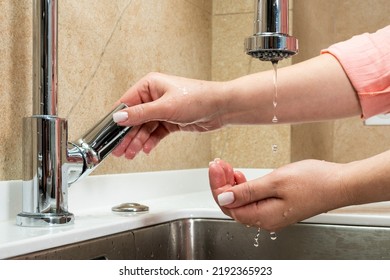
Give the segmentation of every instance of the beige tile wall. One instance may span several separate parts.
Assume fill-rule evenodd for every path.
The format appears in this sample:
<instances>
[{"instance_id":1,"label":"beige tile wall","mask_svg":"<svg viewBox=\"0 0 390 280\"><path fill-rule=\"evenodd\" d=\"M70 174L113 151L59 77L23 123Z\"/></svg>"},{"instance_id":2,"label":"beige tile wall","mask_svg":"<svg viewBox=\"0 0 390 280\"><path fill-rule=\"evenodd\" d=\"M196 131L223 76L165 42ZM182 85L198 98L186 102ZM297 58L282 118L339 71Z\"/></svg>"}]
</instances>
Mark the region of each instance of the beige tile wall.
<instances>
[{"instance_id":1,"label":"beige tile wall","mask_svg":"<svg viewBox=\"0 0 390 280\"><path fill-rule=\"evenodd\" d=\"M59 116L69 118L69 127L70 139L77 137L87 129L110 109L113 103L135 82L150 71L158 71L200 79L211 79L211 1L186 0L70 0L59 2ZM0 116L2 124L0 130L0 180L20 179L22 166L21 151L21 131L22 117L31 115L31 88L32 0L0 0L0 75L3 79L0 83ZM183 133L168 138L149 156L142 155L132 161L110 157L97 169L95 174L203 167L207 165L210 159L210 135L189 134Z\"/></svg>"},{"instance_id":2,"label":"beige tile wall","mask_svg":"<svg viewBox=\"0 0 390 280\"><path fill-rule=\"evenodd\" d=\"M21 131L22 117L31 114L31 46L31 1L8 1L0 0L0 76L2 77L0 83L0 118L1 122L0 133L0 180L21 178Z\"/></svg>"}]
</instances>

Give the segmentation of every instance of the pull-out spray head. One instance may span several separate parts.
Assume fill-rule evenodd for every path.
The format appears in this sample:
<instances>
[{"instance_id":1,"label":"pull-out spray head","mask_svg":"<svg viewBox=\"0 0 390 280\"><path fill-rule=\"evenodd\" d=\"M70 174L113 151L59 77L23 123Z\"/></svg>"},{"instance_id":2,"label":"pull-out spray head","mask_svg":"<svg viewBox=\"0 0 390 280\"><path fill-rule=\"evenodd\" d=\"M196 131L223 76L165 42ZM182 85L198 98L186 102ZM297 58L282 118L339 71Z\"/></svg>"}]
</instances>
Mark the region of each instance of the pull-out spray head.
<instances>
[{"instance_id":1,"label":"pull-out spray head","mask_svg":"<svg viewBox=\"0 0 390 280\"><path fill-rule=\"evenodd\" d=\"M288 12L289 14L288 0L255 0L254 34L251 36L245 39L245 52L253 57L260 59L262 61L269 61L276 63L280 60L284 59L296 54L298 51L298 40L288 34L289 25Z\"/></svg>"},{"instance_id":2,"label":"pull-out spray head","mask_svg":"<svg viewBox=\"0 0 390 280\"><path fill-rule=\"evenodd\" d=\"M118 126L114 121L112 115L128 106L122 103L109 113L96 124L90 130L77 140L68 144L73 145L69 152L75 152L82 155L84 164L81 176L77 180L88 175L112 152L130 130L131 127Z\"/></svg>"}]
</instances>

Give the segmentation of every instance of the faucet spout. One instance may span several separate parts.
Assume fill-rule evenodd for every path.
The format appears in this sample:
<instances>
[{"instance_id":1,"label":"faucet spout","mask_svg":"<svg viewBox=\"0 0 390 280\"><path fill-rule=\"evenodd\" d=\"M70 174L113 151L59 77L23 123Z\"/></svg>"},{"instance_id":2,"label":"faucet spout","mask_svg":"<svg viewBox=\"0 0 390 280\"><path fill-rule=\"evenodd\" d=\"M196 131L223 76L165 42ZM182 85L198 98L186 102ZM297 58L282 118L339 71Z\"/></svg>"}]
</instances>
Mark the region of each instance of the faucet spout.
<instances>
[{"instance_id":1,"label":"faucet spout","mask_svg":"<svg viewBox=\"0 0 390 280\"><path fill-rule=\"evenodd\" d=\"M16 224L22 226L54 226L74 223L74 215L68 211L68 186L91 173L111 152L131 128L118 126L112 119L113 113L126 107L125 103L121 104L100 121L81 138L73 142L68 142L68 123L66 119L57 117L57 19L58 12L57 0L33 0L33 115L23 119L23 205L22 212L17 215Z\"/></svg>"},{"instance_id":2,"label":"faucet spout","mask_svg":"<svg viewBox=\"0 0 390 280\"><path fill-rule=\"evenodd\" d=\"M288 0L255 0L254 30L253 35L245 39L245 52L251 56L259 59L262 61L269 61L276 63L280 60L284 59L296 54L298 51L298 40L295 38L289 35L289 18L288 20L289 9Z\"/></svg>"}]
</instances>

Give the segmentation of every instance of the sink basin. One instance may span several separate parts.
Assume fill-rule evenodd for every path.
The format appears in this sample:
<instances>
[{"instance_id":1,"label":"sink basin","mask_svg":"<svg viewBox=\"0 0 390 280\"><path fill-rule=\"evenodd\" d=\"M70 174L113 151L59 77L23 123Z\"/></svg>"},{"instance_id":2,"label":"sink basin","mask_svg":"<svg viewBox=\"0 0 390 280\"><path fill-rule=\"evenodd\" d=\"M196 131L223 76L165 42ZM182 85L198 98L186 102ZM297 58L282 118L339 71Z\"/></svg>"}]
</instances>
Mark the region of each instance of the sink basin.
<instances>
[{"instance_id":1,"label":"sink basin","mask_svg":"<svg viewBox=\"0 0 390 280\"><path fill-rule=\"evenodd\" d=\"M322 260L357 259L373 260L390 259L390 228L388 227L299 223L277 232L277 240L271 240L270 234L260 230L259 247L254 246L254 238L257 232L256 228L248 228L231 220L217 219L200 219L186 218L107 236L15 257L13 259L104 259L175 260L179 259L194 260L220 260L224 259L239 260L261 259L276 260L287 260L318 259Z\"/></svg>"}]
</instances>

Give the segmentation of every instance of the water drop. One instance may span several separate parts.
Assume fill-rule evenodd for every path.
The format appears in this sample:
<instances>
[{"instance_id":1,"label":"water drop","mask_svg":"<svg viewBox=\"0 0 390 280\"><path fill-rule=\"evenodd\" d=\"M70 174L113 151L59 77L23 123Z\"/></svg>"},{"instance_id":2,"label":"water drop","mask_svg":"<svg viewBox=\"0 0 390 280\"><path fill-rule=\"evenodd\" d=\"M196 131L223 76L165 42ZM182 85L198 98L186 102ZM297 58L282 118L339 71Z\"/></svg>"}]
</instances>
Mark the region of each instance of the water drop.
<instances>
[{"instance_id":1,"label":"water drop","mask_svg":"<svg viewBox=\"0 0 390 280\"><path fill-rule=\"evenodd\" d=\"M277 61L273 62L272 62L274 73L273 79L274 87L273 105L274 109L274 116L272 120L272 123L276 123L278 122L278 118L276 116L277 99L278 95L277 78Z\"/></svg>"},{"instance_id":2,"label":"water drop","mask_svg":"<svg viewBox=\"0 0 390 280\"><path fill-rule=\"evenodd\" d=\"M233 240L234 236L232 235L228 232L227 231L226 236L227 240Z\"/></svg>"},{"instance_id":3,"label":"water drop","mask_svg":"<svg viewBox=\"0 0 390 280\"><path fill-rule=\"evenodd\" d=\"M278 150L278 145L277 144L273 144L272 147L272 152L276 153Z\"/></svg>"},{"instance_id":4,"label":"water drop","mask_svg":"<svg viewBox=\"0 0 390 280\"><path fill-rule=\"evenodd\" d=\"M275 240L277 239L277 236L275 232L270 232L270 239L274 241Z\"/></svg>"},{"instance_id":5,"label":"water drop","mask_svg":"<svg viewBox=\"0 0 390 280\"><path fill-rule=\"evenodd\" d=\"M258 228L257 232L254 238L254 247L259 247L259 243L260 231L262 229Z\"/></svg>"}]
</instances>

